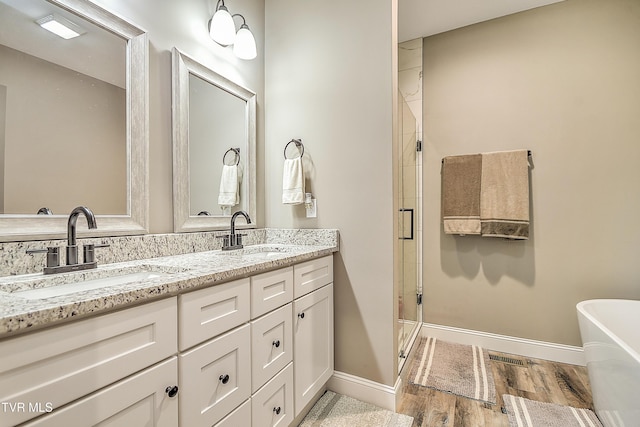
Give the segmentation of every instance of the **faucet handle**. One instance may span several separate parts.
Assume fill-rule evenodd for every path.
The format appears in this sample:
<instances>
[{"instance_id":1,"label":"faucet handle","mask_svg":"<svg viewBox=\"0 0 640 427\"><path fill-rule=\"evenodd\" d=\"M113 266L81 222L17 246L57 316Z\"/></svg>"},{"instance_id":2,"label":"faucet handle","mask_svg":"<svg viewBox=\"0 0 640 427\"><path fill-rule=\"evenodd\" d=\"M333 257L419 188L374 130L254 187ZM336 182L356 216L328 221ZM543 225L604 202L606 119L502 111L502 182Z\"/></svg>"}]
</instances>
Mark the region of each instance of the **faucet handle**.
<instances>
[{"instance_id":1,"label":"faucet handle","mask_svg":"<svg viewBox=\"0 0 640 427\"><path fill-rule=\"evenodd\" d=\"M243 246L243 236L245 236L248 234L246 233L236 233L234 239L235 237L235 245L239 246Z\"/></svg>"},{"instance_id":2,"label":"faucet handle","mask_svg":"<svg viewBox=\"0 0 640 427\"><path fill-rule=\"evenodd\" d=\"M230 246L230 242L231 236L230 234L226 234L224 235L216 236L216 238L221 239L223 239L222 247L223 249Z\"/></svg>"},{"instance_id":3,"label":"faucet handle","mask_svg":"<svg viewBox=\"0 0 640 427\"><path fill-rule=\"evenodd\" d=\"M83 247L83 259L85 264L88 263L94 263L95 261L95 249L98 248L103 248L111 246L108 244L85 244Z\"/></svg>"},{"instance_id":4,"label":"faucet handle","mask_svg":"<svg viewBox=\"0 0 640 427\"><path fill-rule=\"evenodd\" d=\"M47 253L46 263L46 267L55 267L59 266L60 259L59 254L59 247L48 247L45 249L27 249L26 252L27 254L32 255L36 253Z\"/></svg>"}]
</instances>

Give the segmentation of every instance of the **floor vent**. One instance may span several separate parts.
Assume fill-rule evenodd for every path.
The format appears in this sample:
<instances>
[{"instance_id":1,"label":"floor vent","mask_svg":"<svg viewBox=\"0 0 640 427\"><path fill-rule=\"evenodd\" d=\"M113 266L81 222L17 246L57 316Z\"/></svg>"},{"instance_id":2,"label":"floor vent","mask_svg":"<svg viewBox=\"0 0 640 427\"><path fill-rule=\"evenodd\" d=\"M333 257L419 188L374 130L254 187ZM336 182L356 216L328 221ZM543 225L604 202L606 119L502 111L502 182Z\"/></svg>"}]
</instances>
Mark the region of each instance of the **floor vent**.
<instances>
[{"instance_id":1,"label":"floor vent","mask_svg":"<svg viewBox=\"0 0 640 427\"><path fill-rule=\"evenodd\" d=\"M522 366L526 366L526 364L524 360L508 357L498 355L490 354L489 355L489 359L494 361L515 365Z\"/></svg>"}]
</instances>

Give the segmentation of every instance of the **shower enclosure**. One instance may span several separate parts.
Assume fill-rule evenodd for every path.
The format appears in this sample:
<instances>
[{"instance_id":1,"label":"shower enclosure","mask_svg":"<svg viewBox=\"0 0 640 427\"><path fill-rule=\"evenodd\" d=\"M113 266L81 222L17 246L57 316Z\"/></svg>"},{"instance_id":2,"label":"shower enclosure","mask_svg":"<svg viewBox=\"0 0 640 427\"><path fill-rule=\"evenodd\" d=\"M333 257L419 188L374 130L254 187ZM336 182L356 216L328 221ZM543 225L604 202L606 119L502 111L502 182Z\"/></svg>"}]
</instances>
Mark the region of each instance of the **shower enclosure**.
<instances>
[{"instance_id":1,"label":"shower enclosure","mask_svg":"<svg viewBox=\"0 0 640 427\"><path fill-rule=\"evenodd\" d=\"M395 186L394 190L397 222L396 245L394 249L397 311L397 338L398 372L402 369L408 353L418 333L422 320L422 156L421 146L422 98L422 38L399 44L398 55L399 64L398 81L399 90L398 99L398 134L395 157Z\"/></svg>"}]
</instances>

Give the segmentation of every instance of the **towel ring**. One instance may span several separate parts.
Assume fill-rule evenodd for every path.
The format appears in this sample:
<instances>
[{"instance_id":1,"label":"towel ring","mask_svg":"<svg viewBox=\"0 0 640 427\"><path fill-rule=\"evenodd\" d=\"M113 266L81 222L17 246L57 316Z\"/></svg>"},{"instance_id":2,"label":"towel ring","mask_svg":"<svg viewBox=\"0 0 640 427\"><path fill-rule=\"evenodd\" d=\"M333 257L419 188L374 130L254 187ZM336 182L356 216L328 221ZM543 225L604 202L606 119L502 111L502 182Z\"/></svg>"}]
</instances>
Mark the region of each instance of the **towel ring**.
<instances>
[{"instance_id":1,"label":"towel ring","mask_svg":"<svg viewBox=\"0 0 640 427\"><path fill-rule=\"evenodd\" d=\"M239 165L240 159L240 148L231 148L227 150L223 156L223 164L226 165L225 159L226 159L227 154L229 154L231 152L235 153L236 157L236 161L235 166Z\"/></svg>"},{"instance_id":2,"label":"towel ring","mask_svg":"<svg viewBox=\"0 0 640 427\"><path fill-rule=\"evenodd\" d=\"M286 152L287 149L290 144L294 143L299 150L301 150L300 153L300 159L304 154L304 146L302 143L301 139L293 139L287 143L284 148L284 158L287 159Z\"/></svg>"}]
</instances>

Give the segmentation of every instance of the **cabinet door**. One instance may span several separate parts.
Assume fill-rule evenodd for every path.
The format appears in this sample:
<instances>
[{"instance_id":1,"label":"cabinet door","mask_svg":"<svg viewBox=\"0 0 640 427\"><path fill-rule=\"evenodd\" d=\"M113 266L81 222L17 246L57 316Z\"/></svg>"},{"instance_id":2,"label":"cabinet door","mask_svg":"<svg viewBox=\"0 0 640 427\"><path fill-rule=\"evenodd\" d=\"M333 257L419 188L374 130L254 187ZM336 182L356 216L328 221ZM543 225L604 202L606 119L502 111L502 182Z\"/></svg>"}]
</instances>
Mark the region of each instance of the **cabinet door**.
<instances>
[{"instance_id":1,"label":"cabinet door","mask_svg":"<svg viewBox=\"0 0 640 427\"><path fill-rule=\"evenodd\" d=\"M178 420L178 396L169 397L166 391L167 387L174 387L177 383L177 358L167 360L84 398L61 408L54 408L52 412L22 426L27 427L67 427L76 425L108 427L133 426L160 427L176 427Z\"/></svg>"},{"instance_id":2,"label":"cabinet door","mask_svg":"<svg viewBox=\"0 0 640 427\"><path fill-rule=\"evenodd\" d=\"M292 304L290 303L285 306L261 317L251 322L252 348L252 391L255 392L264 384L289 363L293 357L292 324Z\"/></svg>"},{"instance_id":3,"label":"cabinet door","mask_svg":"<svg viewBox=\"0 0 640 427\"><path fill-rule=\"evenodd\" d=\"M185 427L212 426L244 401L250 397L251 383L250 325L247 324L228 333L207 342L179 356L179 380L180 392L179 396L180 418L180 425Z\"/></svg>"},{"instance_id":4,"label":"cabinet door","mask_svg":"<svg viewBox=\"0 0 640 427\"><path fill-rule=\"evenodd\" d=\"M295 416L297 416L314 395L321 390L332 375L334 370L334 341L333 318L333 284L330 284L294 301L294 364Z\"/></svg>"},{"instance_id":5,"label":"cabinet door","mask_svg":"<svg viewBox=\"0 0 640 427\"><path fill-rule=\"evenodd\" d=\"M253 420L252 427L286 427L290 425L294 419L293 410L293 366L290 364L273 378L252 397L252 415Z\"/></svg>"}]
</instances>

